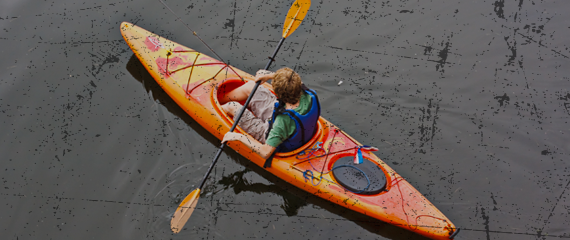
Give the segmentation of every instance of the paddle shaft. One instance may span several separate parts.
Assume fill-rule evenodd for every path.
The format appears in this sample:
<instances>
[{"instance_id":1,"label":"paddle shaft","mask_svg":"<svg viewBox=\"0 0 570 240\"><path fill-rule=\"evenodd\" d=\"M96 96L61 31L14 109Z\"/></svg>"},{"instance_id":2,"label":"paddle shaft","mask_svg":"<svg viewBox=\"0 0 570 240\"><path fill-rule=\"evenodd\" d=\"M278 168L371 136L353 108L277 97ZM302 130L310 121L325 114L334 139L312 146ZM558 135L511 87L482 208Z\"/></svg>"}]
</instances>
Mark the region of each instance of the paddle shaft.
<instances>
[{"instance_id":1,"label":"paddle shaft","mask_svg":"<svg viewBox=\"0 0 570 240\"><path fill-rule=\"evenodd\" d=\"M257 81L255 85L247 99L245 103L242 107L238 115L229 132L233 132L237 126L240 119L245 111L257 89L261 83L261 81ZM214 159L206 173L198 189L202 189L202 188L210 174L214 166L218 160L223 150L227 143L222 143L217 152ZM265 67L265 70L268 70L270 66L274 61L274 59L283 43L286 38L282 38L279 42L271 57L270 56L269 61Z\"/></svg>"}]
</instances>

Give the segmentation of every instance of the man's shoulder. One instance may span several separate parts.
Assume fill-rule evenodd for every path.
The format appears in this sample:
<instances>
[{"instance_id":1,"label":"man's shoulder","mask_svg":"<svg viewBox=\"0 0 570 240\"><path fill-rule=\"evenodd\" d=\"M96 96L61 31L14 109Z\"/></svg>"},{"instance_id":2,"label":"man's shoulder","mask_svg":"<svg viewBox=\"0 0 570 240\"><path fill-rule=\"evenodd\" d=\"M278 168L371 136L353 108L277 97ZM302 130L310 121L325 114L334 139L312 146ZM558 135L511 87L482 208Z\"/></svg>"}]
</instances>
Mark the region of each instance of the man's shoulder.
<instances>
[{"instance_id":1,"label":"man's shoulder","mask_svg":"<svg viewBox=\"0 0 570 240\"><path fill-rule=\"evenodd\" d=\"M288 124L292 122L294 120L287 114L280 114L276 116L276 120L275 124Z\"/></svg>"}]
</instances>

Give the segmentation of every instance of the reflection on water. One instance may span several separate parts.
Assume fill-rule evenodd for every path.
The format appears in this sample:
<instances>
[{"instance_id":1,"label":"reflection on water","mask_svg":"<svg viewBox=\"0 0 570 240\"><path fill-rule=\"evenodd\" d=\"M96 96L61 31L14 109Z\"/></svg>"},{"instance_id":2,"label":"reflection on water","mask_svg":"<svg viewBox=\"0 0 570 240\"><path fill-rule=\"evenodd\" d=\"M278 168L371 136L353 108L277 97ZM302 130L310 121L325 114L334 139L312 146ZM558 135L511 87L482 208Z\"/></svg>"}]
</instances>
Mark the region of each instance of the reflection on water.
<instances>
[{"instance_id":1,"label":"reflection on water","mask_svg":"<svg viewBox=\"0 0 570 240\"><path fill-rule=\"evenodd\" d=\"M248 183L246 179L242 178L244 174L249 172L252 170L246 169L245 170L233 173L227 176L225 176L217 182L225 187L225 189L233 189L234 193L238 194L243 191L247 191L259 194L268 193L272 193L277 194L283 197L283 204L281 207L285 212L286 216L293 216L297 215L299 208L306 206L307 202L297 196L294 195L282 188L281 188L274 184L270 185L259 183Z\"/></svg>"}]
</instances>

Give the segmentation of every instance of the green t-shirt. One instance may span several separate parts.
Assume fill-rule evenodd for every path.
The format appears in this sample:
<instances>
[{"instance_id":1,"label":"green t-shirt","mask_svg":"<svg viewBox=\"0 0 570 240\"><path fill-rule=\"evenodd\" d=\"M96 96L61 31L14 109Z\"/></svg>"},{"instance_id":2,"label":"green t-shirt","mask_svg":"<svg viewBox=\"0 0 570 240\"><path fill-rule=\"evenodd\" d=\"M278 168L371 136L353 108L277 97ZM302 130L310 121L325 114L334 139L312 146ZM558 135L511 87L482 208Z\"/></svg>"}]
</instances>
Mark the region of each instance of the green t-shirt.
<instances>
[{"instance_id":1,"label":"green t-shirt","mask_svg":"<svg viewBox=\"0 0 570 240\"><path fill-rule=\"evenodd\" d=\"M295 132L296 126L294 121L290 116L283 114L277 115L275 121L266 141L266 145L267 144L274 147L280 146L279 145ZM307 114L311 103L311 96L303 92L300 98L300 102L298 107L294 109L297 113L302 114Z\"/></svg>"}]
</instances>

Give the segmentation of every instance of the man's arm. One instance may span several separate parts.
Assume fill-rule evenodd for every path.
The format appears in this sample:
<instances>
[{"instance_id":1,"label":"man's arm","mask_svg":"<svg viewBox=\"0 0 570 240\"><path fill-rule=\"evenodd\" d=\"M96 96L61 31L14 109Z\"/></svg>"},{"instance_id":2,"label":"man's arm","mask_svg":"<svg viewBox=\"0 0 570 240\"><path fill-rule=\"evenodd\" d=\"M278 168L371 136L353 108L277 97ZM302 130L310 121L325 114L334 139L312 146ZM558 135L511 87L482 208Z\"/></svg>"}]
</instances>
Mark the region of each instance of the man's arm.
<instances>
[{"instance_id":1,"label":"man's arm","mask_svg":"<svg viewBox=\"0 0 570 240\"><path fill-rule=\"evenodd\" d=\"M247 146L250 149L261 156L262 158L267 159L276 149L276 148L270 145L266 144L262 144L256 140L249 136L242 134L233 132L229 132L224 135L222 142L222 143L230 141L234 141L236 140L241 142Z\"/></svg>"}]
</instances>

